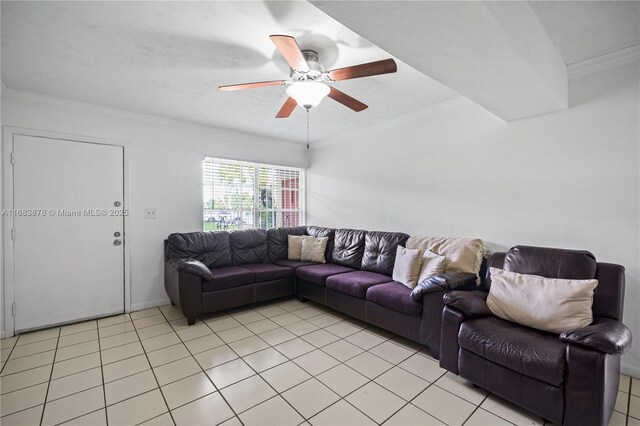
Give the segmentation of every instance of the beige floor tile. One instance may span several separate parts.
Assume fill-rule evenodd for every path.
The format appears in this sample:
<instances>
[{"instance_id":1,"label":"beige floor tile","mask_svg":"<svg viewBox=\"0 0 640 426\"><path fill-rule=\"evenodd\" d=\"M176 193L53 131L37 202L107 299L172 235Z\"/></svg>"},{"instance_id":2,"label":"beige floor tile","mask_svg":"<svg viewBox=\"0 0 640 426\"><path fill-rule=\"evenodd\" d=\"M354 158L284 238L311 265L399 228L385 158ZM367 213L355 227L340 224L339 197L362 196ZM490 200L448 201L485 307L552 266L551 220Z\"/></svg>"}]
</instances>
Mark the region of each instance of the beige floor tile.
<instances>
[{"instance_id":1,"label":"beige floor tile","mask_svg":"<svg viewBox=\"0 0 640 426\"><path fill-rule=\"evenodd\" d=\"M108 420L110 425L134 425L156 417L168 411L160 390L157 389L146 393L107 407Z\"/></svg>"},{"instance_id":2,"label":"beige floor tile","mask_svg":"<svg viewBox=\"0 0 640 426\"><path fill-rule=\"evenodd\" d=\"M245 325L249 330L256 334L264 333L265 332L279 328L280 326L272 321L268 319L258 321Z\"/></svg>"},{"instance_id":3,"label":"beige floor tile","mask_svg":"<svg viewBox=\"0 0 640 426\"><path fill-rule=\"evenodd\" d=\"M511 426L511 423L481 408L478 408L465 423L465 426Z\"/></svg>"},{"instance_id":4,"label":"beige floor tile","mask_svg":"<svg viewBox=\"0 0 640 426\"><path fill-rule=\"evenodd\" d=\"M448 391L453 394L458 396L476 405L481 404L489 392L483 389L475 387L470 383L459 376L452 373L448 372L435 382L435 385Z\"/></svg>"},{"instance_id":5,"label":"beige floor tile","mask_svg":"<svg viewBox=\"0 0 640 426\"><path fill-rule=\"evenodd\" d=\"M415 352L402 347L391 341L387 341L369 350L372 353L389 362L393 364L397 364L405 360L414 354Z\"/></svg>"},{"instance_id":6,"label":"beige floor tile","mask_svg":"<svg viewBox=\"0 0 640 426\"><path fill-rule=\"evenodd\" d=\"M274 305L270 305L261 308L257 308L254 310L267 318L272 318L270 317L276 316L287 313L288 312L280 307Z\"/></svg>"},{"instance_id":7,"label":"beige floor tile","mask_svg":"<svg viewBox=\"0 0 640 426\"><path fill-rule=\"evenodd\" d=\"M462 424L471 414L475 410L476 406L446 391L435 386L431 386L415 398L412 403L438 419L448 424Z\"/></svg>"},{"instance_id":8,"label":"beige floor tile","mask_svg":"<svg viewBox=\"0 0 640 426\"><path fill-rule=\"evenodd\" d=\"M239 419L238 417L233 417L225 421L218 426L245 426Z\"/></svg>"},{"instance_id":9,"label":"beige floor tile","mask_svg":"<svg viewBox=\"0 0 640 426\"><path fill-rule=\"evenodd\" d=\"M216 332L221 339L227 343L231 343L254 335L250 330L243 326L238 326L240 327L236 327L224 330L225 331Z\"/></svg>"},{"instance_id":10,"label":"beige floor tile","mask_svg":"<svg viewBox=\"0 0 640 426\"><path fill-rule=\"evenodd\" d=\"M185 342L186 346L192 354L195 354L224 345L225 344L217 335L213 334L208 334L208 335Z\"/></svg>"},{"instance_id":11,"label":"beige floor tile","mask_svg":"<svg viewBox=\"0 0 640 426\"><path fill-rule=\"evenodd\" d=\"M340 397L315 378L312 378L289 390L282 394L282 395L294 408L306 418L310 418L340 399Z\"/></svg>"},{"instance_id":12,"label":"beige floor tile","mask_svg":"<svg viewBox=\"0 0 640 426\"><path fill-rule=\"evenodd\" d=\"M272 348L268 348L243 357L244 361L252 367L255 371L260 372L264 371L270 368L288 361L286 357L274 349Z\"/></svg>"},{"instance_id":13,"label":"beige floor tile","mask_svg":"<svg viewBox=\"0 0 640 426\"><path fill-rule=\"evenodd\" d=\"M19 346L32 343L39 341L46 340L59 337L60 328L52 328L49 329L27 333L19 336L16 346Z\"/></svg>"},{"instance_id":14,"label":"beige floor tile","mask_svg":"<svg viewBox=\"0 0 640 426\"><path fill-rule=\"evenodd\" d=\"M98 320L98 326L99 328L108 327L113 325L122 323L131 322L131 318L129 314L120 314L122 315L118 315L104 318Z\"/></svg>"},{"instance_id":15,"label":"beige floor tile","mask_svg":"<svg viewBox=\"0 0 640 426\"><path fill-rule=\"evenodd\" d=\"M328 425L335 426L347 426L376 425L376 423L350 404L344 400L341 400L330 406L313 417L308 421L315 426Z\"/></svg>"},{"instance_id":16,"label":"beige floor tile","mask_svg":"<svg viewBox=\"0 0 640 426\"><path fill-rule=\"evenodd\" d=\"M640 421L637 420L634 422L632 417L629 417L629 420L627 424L627 418L624 414L614 411L613 411L609 422L609 426L636 426L640 425Z\"/></svg>"},{"instance_id":17,"label":"beige floor tile","mask_svg":"<svg viewBox=\"0 0 640 426\"><path fill-rule=\"evenodd\" d=\"M310 306L295 311L295 315L303 319L309 319L322 314L325 312Z\"/></svg>"},{"instance_id":18,"label":"beige floor tile","mask_svg":"<svg viewBox=\"0 0 640 426\"><path fill-rule=\"evenodd\" d=\"M308 319L308 321L322 328L341 322L341 318L331 314L323 313L325 314L318 315Z\"/></svg>"},{"instance_id":19,"label":"beige floor tile","mask_svg":"<svg viewBox=\"0 0 640 426\"><path fill-rule=\"evenodd\" d=\"M231 314L233 318L239 322L244 325L266 319L266 318L257 312L252 310L236 314Z\"/></svg>"},{"instance_id":20,"label":"beige floor tile","mask_svg":"<svg viewBox=\"0 0 640 426\"><path fill-rule=\"evenodd\" d=\"M178 336L174 333L169 333L143 340L142 339L142 344L146 352L148 352L181 343L181 341Z\"/></svg>"},{"instance_id":21,"label":"beige floor tile","mask_svg":"<svg viewBox=\"0 0 640 426\"><path fill-rule=\"evenodd\" d=\"M12 337L0 340L0 349L10 349L14 347L18 339L18 336L13 336L15 337Z\"/></svg>"},{"instance_id":22,"label":"beige floor tile","mask_svg":"<svg viewBox=\"0 0 640 426\"><path fill-rule=\"evenodd\" d=\"M173 329L167 322L136 330L140 339L146 339L173 332Z\"/></svg>"},{"instance_id":23,"label":"beige floor tile","mask_svg":"<svg viewBox=\"0 0 640 426\"><path fill-rule=\"evenodd\" d=\"M185 425L192 426L211 426L216 425L235 416L233 412L219 393L217 392L199 399L172 411L173 417L177 426Z\"/></svg>"},{"instance_id":24,"label":"beige floor tile","mask_svg":"<svg viewBox=\"0 0 640 426\"><path fill-rule=\"evenodd\" d=\"M399 336L393 336L390 340L396 344L404 348L413 352L414 353L425 349L425 346L421 344L403 337Z\"/></svg>"},{"instance_id":25,"label":"beige floor tile","mask_svg":"<svg viewBox=\"0 0 640 426\"><path fill-rule=\"evenodd\" d=\"M258 337L256 336L252 336L229 344L229 345L237 354L241 356L245 356L269 347L267 343Z\"/></svg>"},{"instance_id":26,"label":"beige floor tile","mask_svg":"<svg viewBox=\"0 0 640 426\"><path fill-rule=\"evenodd\" d=\"M629 410L628 414L633 417L637 419L640 419L640 397L633 395L630 396Z\"/></svg>"},{"instance_id":27,"label":"beige floor tile","mask_svg":"<svg viewBox=\"0 0 640 426\"><path fill-rule=\"evenodd\" d=\"M47 402L54 400L82 391L98 386L102 386L102 372L100 367L96 368L60 378L51 381L47 397Z\"/></svg>"},{"instance_id":28,"label":"beige floor tile","mask_svg":"<svg viewBox=\"0 0 640 426\"><path fill-rule=\"evenodd\" d=\"M178 330L176 332L178 335L184 342L202 337L204 336L213 334L210 328L204 324L199 325L194 325L184 329Z\"/></svg>"},{"instance_id":29,"label":"beige floor tile","mask_svg":"<svg viewBox=\"0 0 640 426\"><path fill-rule=\"evenodd\" d=\"M622 392L618 391L617 393L617 397L615 403L614 410L620 412L624 414L627 414L629 407L629 394L627 393Z\"/></svg>"},{"instance_id":30,"label":"beige floor tile","mask_svg":"<svg viewBox=\"0 0 640 426\"><path fill-rule=\"evenodd\" d=\"M170 321L170 324L174 330L175 331L186 329L193 326L194 327L196 327L204 324L203 323L199 318L196 318L195 324L189 325L187 319L185 318L179 318Z\"/></svg>"},{"instance_id":31,"label":"beige floor tile","mask_svg":"<svg viewBox=\"0 0 640 426\"><path fill-rule=\"evenodd\" d=\"M170 413L166 413L159 416L155 417L140 424L140 425L151 426L165 426L174 425L174 423Z\"/></svg>"},{"instance_id":32,"label":"beige floor tile","mask_svg":"<svg viewBox=\"0 0 640 426\"><path fill-rule=\"evenodd\" d=\"M99 328L99 334L100 338L110 337L111 336L128 332L135 331L135 327L131 321L126 321L118 323L112 325Z\"/></svg>"},{"instance_id":33,"label":"beige floor tile","mask_svg":"<svg viewBox=\"0 0 640 426\"><path fill-rule=\"evenodd\" d=\"M98 334L97 329L92 329L92 330L81 332L74 334L70 334L65 336L61 336L58 340L58 347L61 348L91 341L98 339Z\"/></svg>"},{"instance_id":34,"label":"beige floor tile","mask_svg":"<svg viewBox=\"0 0 640 426\"><path fill-rule=\"evenodd\" d=\"M270 319L277 324L281 326L284 326L292 324L298 322L302 320L303 319L291 313L285 313L287 314L283 314L272 317Z\"/></svg>"},{"instance_id":35,"label":"beige floor tile","mask_svg":"<svg viewBox=\"0 0 640 426\"><path fill-rule=\"evenodd\" d=\"M375 379L375 382L381 385L407 401L409 401L427 388L430 384L429 382L402 369L397 367L394 367Z\"/></svg>"},{"instance_id":36,"label":"beige floor tile","mask_svg":"<svg viewBox=\"0 0 640 426\"><path fill-rule=\"evenodd\" d=\"M255 371L248 366L242 359L236 359L234 360L207 370L206 372L209 377L218 388L221 389L251 376L255 374Z\"/></svg>"},{"instance_id":37,"label":"beige floor tile","mask_svg":"<svg viewBox=\"0 0 640 426\"><path fill-rule=\"evenodd\" d=\"M158 383L162 386L192 375L201 371L200 365L191 357L179 360L154 368L154 370Z\"/></svg>"},{"instance_id":38,"label":"beige floor tile","mask_svg":"<svg viewBox=\"0 0 640 426\"><path fill-rule=\"evenodd\" d=\"M135 356L140 355L144 353L141 342L136 341L131 343L116 347L104 350L101 353L102 359L102 363L106 365L111 363L116 362Z\"/></svg>"},{"instance_id":39,"label":"beige floor tile","mask_svg":"<svg viewBox=\"0 0 640 426\"><path fill-rule=\"evenodd\" d=\"M66 422L62 425L69 426L107 426L106 413L106 409L101 409L85 415Z\"/></svg>"},{"instance_id":40,"label":"beige floor tile","mask_svg":"<svg viewBox=\"0 0 640 426\"><path fill-rule=\"evenodd\" d=\"M180 319L186 320L186 319L182 313L178 310L179 311L163 312L164 317L165 316L166 321L174 321Z\"/></svg>"},{"instance_id":41,"label":"beige floor tile","mask_svg":"<svg viewBox=\"0 0 640 426\"><path fill-rule=\"evenodd\" d=\"M261 334L258 336L271 345L274 346L292 339L296 338L295 334L294 334L287 330L283 328L278 328Z\"/></svg>"},{"instance_id":42,"label":"beige floor tile","mask_svg":"<svg viewBox=\"0 0 640 426\"><path fill-rule=\"evenodd\" d=\"M8 359L10 355L13 350L13 347L9 348L0 350L0 361L4 362Z\"/></svg>"},{"instance_id":43,"label":"beige floor tile","mask_svg":"<svg viewBox=\"0 0 640 426\"><path fill-rule=\"evenodd\" d=\"M322 329L320 329L302 336L304 340L319 348L328 345L340 339L338 337Z\"/></svg>"},{"instance_id":44,"label":"beige floor tile","mask_svg":"<svg viewBox=\"0 0 640 426\"><path fill-rule=\"evenodd\" d=\"M360 410L364 412L376 422L381 423L390 417L403 406L406 402L381 386L374 382L371 382L351 393L345 399L350 403Z\"/></svg>"},{"instance_id":45,"label":"beige floor tile","mask_svg":"<svg viewBox=\"0 0 640 426\"><path fill-rule=\"evenodd\" d=\"M299 424L305 420L280 396L276 396L246 411L239 416L243 423L247 425L265 425L263 426L278 425L285 426L290 425L294 426Z\"/></svg>"},{"instance_id":46,"label":"beige floor tile","mask_svg":"<svg viewBox=\"0 0 640 426\"><path fill-rule=\"evenodd\" d=\"M2 416L4 416L43 404L45 401L47 390L47 383L32 386L31 387L8 393L2 394L0 397L0 406L2 409Z\"/></svg>"},{"instance_id":47,"label":"beige floor tile","mask_svg":"<svg viewBox=\"0 0 640 426\"><path fill-rule=\"evenodd\" d=\"M145 371L150 369L150 366L145 355L143 354L103 366L104 383L108 383L125 377Z\"/></svg>"},{"instance_id":48,"label":"beige floor tile","mask_svg":"<svg viewBox=\"0 0 640 426\"><path fill-rule=\"evenodd\" d=\"M299 357L294 360L295 363L312 375L317 375L339 364L339 361L320 350L315 350Z\"/></svg>"},{"instance_id":49,"label":"beige floor tile","mask_svg":"<svg viewBox=\"0 0 640 426\"><path fill-rule=\"evenodd\" d=\"M361 328L350 323L345 321L341 321L343 322L336 323L325 328L329 332L341 338L344 338L351 335L361 331Z\"/></svg>"},{"instance_id":50,"label":"beige floor tile","mask_svg":"<svg viewBox=\"0 0 640 426\"><path fill-rule=\"evenodd\" d=\"M286 329L297 336L302 336L309 333L319 329L319 327L304 320L299 322L288 325L284 327Z\"/></svg>"},{"instance_id":51,"label":"beige floor tile","mask_svg":"<svg viewBox=\"0 0 640 426\"><path fill-rule=\"evenodd\" d=\"M107 337L100 339L100 346L101 350L104 350L139 341L136 331L128 332Z\"/></svg>"},{"instance_id":52,"label":"beige floor tile","mask_svg":"<svg viewBox=\"0 0 640 426\"><path fill-rule=\"evenodd\" d=\"M55 425L84 415L104 407L104 395L102 387L96 387L91 389L78 393L47 403L44 412L42 425Z\"/></svg>"},{"instance_id":53,"label":"beige floor tile","mask_svg":"<svg viewBox=\"0 0 640 426\"><path fill-rule=\"evenodd\" d=\"M444 426L444 424L432 416L412 405L408 404L396 413L388 420L383 424L386 426L413 426L417 425L426 426Z\"/></svg>"},{"instance_id":54,"label":"beige floor tile","mask_svg":"<svg viewBox=\"0 0 640 426\"><path fill-rule=\"evenodd\" d=\"M619 380L619 386L618 390L625 392L630 392L631 381L631 377L621 374L620 373Z\"/></svg>"},{"instance_id":55,"label":"beige floor tile","mask_svg":"<svg viewBox=\"0 0 640 426\"><path fill-rule=\"evenodd\" d=\"M203 369L209 369L235 359L238 358L237 354L227 346L222 346L194 355L194 357Z\"/></svg>"},{"instance_id":56,"label":"beige floor tile","mask_svg":"<svg viewBox=\"0 0 640 426\"><path fill-rule=\"evenodd\" d=\"M218 333L227 330L235 328L241 325L238 321L231 317L226 317L222 318L218 318L211 320L206 321L207 325L215 332Z\"/></svg>"},{"instance_id":57,"label":"beige floor tile","mask_svg":"<svg viewBox=\"0 0 640 426\"><path fill-rule=\"evenodd\" d=\"M286 356L290 359L296 358L302 355L315 350L316 348L302 339L297 337L287 341L274 346L277 350Z\"/></svg>"},{"instance_id":58,"label":"beige floor tile","mask_svg":"<svg viewBox=\"0 0 640 426\"><path fill-rule=\"evenodd\" d=\"M419 354L415 354L398 365L400 367L419 376L420 377L430 382L434 382L448 371L439 367L439 364L430 357L426 357Z\"/></svg>"},{"instance_id":59,"label":"beige floor tile","mask_svg":"<svg viewBox=\"0 0 640 426\"><path fill-rule=\"evenodd\" d=\"M640 379L634 378L632 379L631 388L631 394L636 396L640 396Z\"/></svg>"},{"instance_id":60,"label":"beige floor tile","mask_svg":"<svg viewBox=\"0 0 640 426\"><path fill-rule=\"evenodd\" d=\"M40 405L35 407L8 415L4 416L0 419L0 423L4 426L31 426L40 424L40 422L44 405Z\"/></svg>"},{"instance_id":61,"label":"beige floor tile","mask_svg":"<svg viewBox=\"0 0 640 426\"><path fill-rule=\"evenodd\" d=\"M541 418L523 409L500 398L494 395L490 395L480 406L481 408L510 422L515 424L540 425L544 423Z\"/></svg>"},{"instance_id":62,"label":"beige floor tile","mask_svg":"<svg viewBox=\"0 0 640 426\"><path fill-rule=\"evenodd\" d=\"M343 364L341 364L317 376L317 378L332 390L342 397L343 397L352 392L356 389L362 386L369 381L369 379L352 369Z\"/></svg>"},{"instance_id":63,"label":"beige floor tile","mask_svg":"<svg viewBox=\"0 0 640 426\"><path fill-rule=\"evenodd\" d=\"M60 336L64 336L81 332L97 329L97 321L95 320L88 321L72 324L65 326L61 327L60 332Z\"/></svg>"},{"instance_id":64,"label":"beige floor tile","mask_svg":"<svg viewBox=\"0 0 640 426\"><path fill-rule=\"evenodd\" d=\"M348 341L366 350L368 350L384 342L385 339L367 330L363 330L344 338Z\"/></svg>"},{"instance_id":65,"label":"beige floor tile","mask_svg":"<svg viewBox=\"0 0 640 426\"><path fill-rule=\"evenodd\" d=\"M11 353L11 359L14 359L56 349L58 340L57 337L53 339L49 339L15 347Z\"/></svg>"},{"instance_id":66,"label":"beige floor tile","mask_svg":"<svg viewBox=\"0 0 640 426\"><path fill-rule=\"evenodd\" d=\"M260 373L261 375L276 391L281 393L303 382L311 377L308 373L294 363L290 361Z\"/></svg>"},{"instance_id":67,"label":"beige floor tile","mask_svg":"<svg viewBox=\"0 0 640 426\"><path fill-rule=\"evenodd\" d=\"M160 349L152 352L148 352L147 355L149 361L152 367L155 367L190 356L190 354L184 344L180 343L180 344L175 345Z\"/></svg>"},{"instance_id":68,"label":"beige floor tile","mask_svg":"<svg viewBox=\"0 0 640 426\"><path fill-rule=\"evenodd\" d=\"M98 340L94 340L87 342L62 348L58 348L56 354L56 362L58 362L82 356L93 353L99 352L100 349Z\"/></svg>"},{"instance_id":69,"label":"beige floor tile","mask_svg":"<svg viewBox=\"0 0 640 426\"><path fill-rule=\"evenodd\" d=\"M259 376L256 375L234 384L225 388L220 391L226 400L236 413L240 413L276 395L275 391Z\"/></svg>"},{"instance_id":70,"label":"beige floor tile","mask_svg":"<svg viewBox=\"0 0 640 426\"><path fill-rule=\"evenodd\" d=\"M137 319L133 319L133 323L136 329L140 329L160 324L168 324L165 318L162 314L158 313L158 314Z\"/></svg>"},{"instance_id":71,"label":"beige floor tile","mask_svg":"<svg viewBox=\"0 0 640 426\"><path fill-rule=\"evenodd\" d=\"M365 352L345 362L345 364L372 380L393 367L394 365L368 352Z\"/></svg>"},{"instance_id":72,"label":"beige floor tile","mask_svg":"<svg viewBox=\"0 0 640 426\"><path fill-rule=\"evenodd\" d=\"M363 349L345 340L339 340L335 342L323 347L322 350L340 361L344 362L362 353Z\"/></svg>"},{"instance_id":73,"label":"beige floor tile","mask_svg":"<svg viewBox=\"0 0 640 426\"><path fill-rule=\"evenodd\" d=\"M302 309L309 306L313 306L310 304L304 303L299 301L295 299L291 299L284 302L277 304L277 306L289 312L293 312L297 310Z\"/></svg>"},{"instance_id":74,"label":"beige floor tile","mask_svg":"<svg viewBox=\"0 0 640 426\"><path fill-rule=\"evenodd\" d=\"M202 372L172 383L161 388L168 406L172 410L178 407L212 393L216 391L214 386L209 379L206 374Z\"/></svg>"},{"instance_id":75,"label":"beige floor tile","mask_svg":"<svg viewBox=\"0 0 640 426\"><path fill-rule=\"evenodd\" d=\"M100 354L96 352L68 360L57 362L53 365L52 379L57 379L66 376L78 373L83 371L92 369L100 366Z\"/></svg>"},{"instance_id":76,"label":"beige floor tile","mask_svg":"<svg viewBox=\"0 0 640 426\"><path fill-rule=\"evenodd\" d=\"M27 356L7 361L2 372L2 376L7 375L53 363L55 351L50 351L28 356Z\"/></svg>"},{"instance_id":77,"label":"beige floor tile","mask_svg":"<svg viewBox=\"0 0 640 426\"><path fill-rule=\"evenodd\" d=\"M133 312L129 313L132 320L136 320L147 317L154 316L161 314L160 310L156 307L152 308L150 308Z\"/></svg>"},{"instance_id":78,"label":"beige floor tile","mask_svg":"<svg viewBox=\"0 0 640 426\"><path fill-rule=\"evenodd\" d=\"M105 384L105 390L106 404L109 406L124 400L147 392L157 388L158 386L154 376L151 370L147 370L142 372Z\"/></svg>"},{"instance_id":79,"label":"beige floor tile","mask_svg":"<svg viewBox=\"0 0 640 426\"><path fill-rule=\"evenodd\" d=\"M0 390L2 394L12 392L39 384L48 382L50 378L52 366L51 364L44 366L35 368L10 375L0 377Z\"/></svg>"}]
</instances>

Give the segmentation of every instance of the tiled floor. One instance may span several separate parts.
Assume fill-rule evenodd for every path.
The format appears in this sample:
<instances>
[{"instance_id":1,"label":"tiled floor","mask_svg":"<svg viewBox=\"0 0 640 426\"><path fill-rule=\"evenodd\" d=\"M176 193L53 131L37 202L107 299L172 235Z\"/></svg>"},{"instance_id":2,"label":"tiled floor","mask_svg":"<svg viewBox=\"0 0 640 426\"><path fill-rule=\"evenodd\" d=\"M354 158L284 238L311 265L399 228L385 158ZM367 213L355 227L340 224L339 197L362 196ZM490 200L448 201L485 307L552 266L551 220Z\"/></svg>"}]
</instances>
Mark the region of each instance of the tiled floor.
<instances>
[{"instance_id":1,"label":"tiled floor","mask_svg":"<svg viewBox=\"0 0 640 426\"><path fill-rule=\"evenodd\" d=\"M191 328L176 308L168 306L31 333L1 341L0 409L2 425L70 424L81 425L172 425L258 424L267 425L330 424L337 425L441 425L542 425L542 420L472 386L441 368L422 347L317 305L289 299L200 318ZM623 376L612 425L640 425L640 381Z\"/></svg>"}]
</instances>

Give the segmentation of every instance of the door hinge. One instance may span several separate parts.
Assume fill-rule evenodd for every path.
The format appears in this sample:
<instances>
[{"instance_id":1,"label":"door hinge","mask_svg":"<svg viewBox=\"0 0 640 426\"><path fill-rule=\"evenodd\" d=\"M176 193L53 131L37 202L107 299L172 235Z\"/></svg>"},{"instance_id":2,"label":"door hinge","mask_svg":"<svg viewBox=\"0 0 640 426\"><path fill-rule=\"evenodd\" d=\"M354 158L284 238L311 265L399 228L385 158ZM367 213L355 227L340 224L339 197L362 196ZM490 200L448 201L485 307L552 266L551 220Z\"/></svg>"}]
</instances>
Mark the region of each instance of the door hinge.
<instances>
[{"instance_id":1,"label":"door hinge","mask_svg":"<svg viewBox=\"0 0 640 426\"><path fill-rule=\"evenodd\" d=\"M13 302L11 310L12 314L12 316L16 317L16 304L14 303Z\"/></svg>"},{"instance_id":2,"label":"door hinge","mask_svg":"<svg viewBox=\"0 0 640 426\"><path fill-rule=\"evenodd\" d=\"M10 155L10 160L11 164L15 164L15 152L11 152Z\"/></svg>"},{"instance_id":3,"label":"door hinge","mask_svg":"<svg viewBox=\"0 0 640 426\"><path fill-rule=\"evenodd\" d=\"M11 239L14 240L16 239L16 233L15 228L11 228Z\"/></svg>"}]
</instances>

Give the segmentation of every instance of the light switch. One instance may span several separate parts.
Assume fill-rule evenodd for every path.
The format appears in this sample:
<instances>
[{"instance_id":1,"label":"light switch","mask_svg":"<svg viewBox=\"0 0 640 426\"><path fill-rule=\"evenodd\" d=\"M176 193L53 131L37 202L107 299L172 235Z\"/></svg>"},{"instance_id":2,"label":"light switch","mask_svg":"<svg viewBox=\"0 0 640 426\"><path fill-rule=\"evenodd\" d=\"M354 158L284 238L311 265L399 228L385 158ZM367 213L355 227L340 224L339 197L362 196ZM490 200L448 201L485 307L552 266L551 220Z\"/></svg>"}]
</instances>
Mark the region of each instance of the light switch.
<instances>
[{"instance_id":1,"label":"light switch","mask_svg":"<svg viewBox=\"0 0 640 426\"><path fill-rule=\"evenodd\" d=\"M157 209L155 208L145 208L144 211L144 219L157 219Z\"/></svg>"}]
</instances>

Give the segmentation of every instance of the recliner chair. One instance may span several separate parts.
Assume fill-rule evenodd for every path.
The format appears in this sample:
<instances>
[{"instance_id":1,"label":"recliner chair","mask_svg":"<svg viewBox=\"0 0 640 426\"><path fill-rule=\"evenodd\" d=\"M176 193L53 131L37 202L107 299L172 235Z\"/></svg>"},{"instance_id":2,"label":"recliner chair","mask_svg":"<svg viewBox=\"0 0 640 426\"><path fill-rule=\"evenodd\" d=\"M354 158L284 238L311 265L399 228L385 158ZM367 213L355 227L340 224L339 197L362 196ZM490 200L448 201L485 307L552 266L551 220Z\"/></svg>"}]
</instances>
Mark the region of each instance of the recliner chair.
<instances>
[{"instance_id":1,"label":"recliner chair","mask_svg":"<svg viewBox=\"0 0 640 426\"><path fill-rule=\"evenodd\" d=\"M584 328L566 331L559 335L537 330L501 319L493 315L485 303L491 283L490 269L487 270L483 291L464 292L454 291L444 296L445 307L442 315L440 366L485 389L534 413L551 422L566 425L608 425L615 402L619 383L620 355L631 346L631 332L622 322L625 279L623 266L597 262L591 252L522 246L515 246L506 253L494 253L489 262L489 266L519 273L564 279L597 279L599 283L594 292L592 324Z\"/></svg>"}]
</instances>

